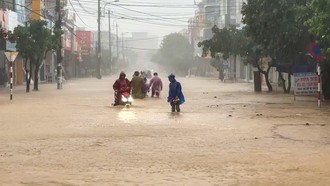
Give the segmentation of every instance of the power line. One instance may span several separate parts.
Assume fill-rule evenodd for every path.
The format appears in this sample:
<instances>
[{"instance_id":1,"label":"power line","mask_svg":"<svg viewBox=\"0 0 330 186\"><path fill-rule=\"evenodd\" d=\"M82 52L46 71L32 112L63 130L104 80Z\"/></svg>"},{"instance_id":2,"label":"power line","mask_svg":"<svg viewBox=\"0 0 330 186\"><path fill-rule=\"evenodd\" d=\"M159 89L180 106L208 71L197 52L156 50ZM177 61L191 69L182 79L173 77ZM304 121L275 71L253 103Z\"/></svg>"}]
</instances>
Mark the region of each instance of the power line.
<instances>
[{"instance_id":1,"label":"power line","mask_svg":"<svg viewBox=\"0 0 330 186\"><path fill-rule=\"evenodd\" d=\"M160 18L164 20L170 20L172 19L168 18L156 15L148 13L146 13L141 11L133 10L128 8L122 7L124 6L114 5L115 6L125 9L131 11L143 14L156 17Z\"/></svg>"},{"instance_id":2,"label":"power line","mask_svg":"<svg viewBox=\"0 0 330 186\"><path fill-rule=\"evenodd\" d=\"M55 23L52 19L48 19L48 18L41 14L37 11L32 10L29 8L23 5L16 3L8 2L8 3L22 7L28 10L33 13L37 14L38 15L46 20L48 20L55 24ZM84 40L78 36L72 31L70 30L72 29L68 29L69 32L77 38L81 40ZM74 24L74 26L78 26L76 25Z\"/></svg>"},{"instance_id":3,"label":"power line","mask_svg":"<svg viewBox=\"0 0 330 186\"><path fill-rule=\"evenodd\" d=\"M82 22L83 23L88 27L91 28L93 27L88 26L83 20L80 16L76 11L73 5L72 4L71 0L69 0L69 2L74 11L77 15L78 17Z\"/></svg>"},{"instance_id":4,"label":"power line","mask_svg":"<svg viewBox=\"0 0 330 186\"><path fill-rule=\"evenodd\" d=\"M139 2L135 1L131 3L125 1L125 3L119 4L113 4L115 7L111 10L117 14L113 17L124 18L124 20L138 22L142 23L155 25L169 27L179 27L188 26L189 21L183 19L192 19L196 18L196 14L189 16L189 13L186 17L182 16L180 17L177 12L173 16L169 15L169 12L158 12L154 14L150 13L150 11L146 12L128 8L126 7L151 8L161 9L165 7L195 7L191 4L187 5L166 4L152 3ZM217 15L229 11L228 8L241 8L241 5L228 5L224 7L220 6L218 10L211 10L213 11L208 10L200 11L200 14L204 16L211 15L212 17L212 14ZM90 7L89 10L95 10L92 8L94 4L96 6L96 0L72 0L73 2L76 1L82 9L81 11L77 10L76 12L90 17L95 17L95 15L91 14L84 10L85 8L80 6L82 3L87 4L86 6ZM216 24L216 22L208 22L207 20L203 24L193 21L198 24L189 26L195 28L200 28L211 27L210 25ZM125 11L117 11L116 7L122 9L127 11L129 13L125 13ZM103 0L102 3L110 3L107 1ZM133 13L138 13L135 15L131 14ZM179 24L184 23L186 24Z\"/></svg>"},{"instance_id":5,"label":"power line","mask_svg":"<svg viewBox=\"0 0 330 186\"><path fill-rule=\"evenodd\" d=\"M88 11L89 10L85 9L85 7L81 4L80 0L77 0L77 1L79 5L84 11L88 13L93 14L97 13L97 11L93 13Z\"/></svg>"},{"instance_id":6,"label":"power line","mask_svg":"<svg viewBox=\"0 0 330 186\"><path fill-rule=\"evenodd\" d=\"M133 39L126 39L127 42L141 41L148 40L159 39L164 37L150 37L152 38L147 38Z\"/></svg>"},{"instance_id":7,"label":"power line","mask_svg":"<svg viewBox=\"0 0 330 186\"><path fill-rule=\"evenodd\" d=\"M141 50L154 51L158 51L159 49L143 48L131 47L124 47L126 48L136 50Z\"/></svg>"},{"instance_id":8,"label":"power line","mask_svg":"<svg viewBox=\"0 0 330 186\"><path fill-rule=\"evenodd\" d=\"M192 6L185 6L179 5L181 6L175 5L160 5L144 4L119 4L119 3L116 5L122 6L135 7L139 7L154 8L176 8L174 9L181 8L186 8L193 9L196 7Z\"/></svg>"}]
</instances>

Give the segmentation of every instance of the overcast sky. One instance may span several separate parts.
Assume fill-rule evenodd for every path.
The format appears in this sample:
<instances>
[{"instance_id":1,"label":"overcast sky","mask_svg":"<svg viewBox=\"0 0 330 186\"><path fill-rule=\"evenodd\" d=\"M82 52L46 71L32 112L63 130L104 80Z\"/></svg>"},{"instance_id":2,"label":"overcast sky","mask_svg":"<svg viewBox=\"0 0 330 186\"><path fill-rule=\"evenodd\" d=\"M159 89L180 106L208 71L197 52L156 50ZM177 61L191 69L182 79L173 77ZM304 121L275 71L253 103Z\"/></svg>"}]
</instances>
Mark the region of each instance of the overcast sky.
<instances>
[{"instance_id":1,"label":"overcast sky","mask_svg":"<svg viewBox=\"0 0 330 186\"><path fill-rule=\"evenodd\" d=\"M110 7L111 13L111 23L112 29L114 29L113 24L119 24L119 33L126 32L130 33L133 32L148 32L154 35L163 36L173 32L177 32L187 27L187 23L188 19L194 16L194 12L196 8L194 4L194 0L120 0L114 3L105 5L115 0L101 0L102 13L101 26L101 30L108 30L108 14L104 15L104 10L107 12ZM75 10L79 16L77 16L77 26L86 28L86 30L97 30L97 0L68 0L68 8L73 11Z\"/></svg>"}]
</instances>

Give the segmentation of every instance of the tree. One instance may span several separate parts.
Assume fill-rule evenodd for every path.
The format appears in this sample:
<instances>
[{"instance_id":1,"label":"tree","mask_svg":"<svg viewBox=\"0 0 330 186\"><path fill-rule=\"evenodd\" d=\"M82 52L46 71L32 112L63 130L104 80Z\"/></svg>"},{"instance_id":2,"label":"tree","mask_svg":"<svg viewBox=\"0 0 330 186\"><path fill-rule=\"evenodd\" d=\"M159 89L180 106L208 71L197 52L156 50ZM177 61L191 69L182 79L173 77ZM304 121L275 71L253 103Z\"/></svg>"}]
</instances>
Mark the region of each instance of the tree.
<instances>
[{"instance_id":1,"label":"tree","mask_svg":"<svg viewBox=\"0 0 330 186\"><path fill-rule=\"evenodd\" d=\"M329 84L330 78L330 29L330 21L329 23L330 17L329 11L330 7L330 1L326 0L311 0L310 6L304 10L306 11L304 12L313 12L313 16L310 16L308 20L304 23L309 27L310 32L317 37L323 49L323 54L327 55L326 56L326 60L321 63L322 73L322 84L323 92L325 99L330 99L330 88Z\"/></svg>"},{"instance_id":2,"label":"tree","mask_svg":"<svg viewBox=\"0 0 330 186\"><path fill-rule=\"evenodd\" d=\"M25 67L27 82L26 92L29 92L30 88L30 82L32 75L34 80L34 90L38 91L39 70L42 63L45 58L48 51L59 48L58 41L58 37L62 34L56 30L53 35L50 29L46 28L47 22L42 20L31 20L26 27L19 26L14 29L13 38L16 42L16 47L18 52L23 56L25 63Z\"/></svg>"},{"instance_id":3,"label":"tree","mask_svg":"<svg viewBox=\"0 0 330 186\"><path fill-rule=\"evenodd\" d=\"M244 36L244 32L243 30L239 30L233 27L220 29L215 25L212 29L213 34L214 34L212 38L198 43L198 47L203 47L203 54L204 58L210 51L212 58L216 58L216 59L212 61L211 65L218 69L220 65L220 60L218 60L219 56L218 53L222 53L223 54L223 58L225 59L229 58L230 55L234 56L234 78L236 78L236 60L238 55L242 56L245 55L246 51L246 47L247 41L246 37ZM219 73L221 73L220 71L219 69Z\"/></svg>"},{"instance_id":4,"label":"tree","mask_svg":"<svg viewBox=\"0 0 330 186\"><path fill-rule=\"evenodd\" d=\"M330 17L329 11L330 7L330 1L326 0L311 0L311 2L308 7L311 12L314 12L313 16L309 16L311 17L305 22L312 34L315 34L319 39L322 45L326 47L327 50L330 46L330 21L329 23Z\"/></svg>"},{"instance_id":5,"label":"tree","mask_svg":"<svg viewBox=\"0 0 330 186\"><path fill-rule=\"evenodd\" d=\"M187 38L178 33L173 33L164 37L160 48L158 52L153 56L151 60L154 62L159 64L163 66L169 71L173 72L180 75L185 75L187 74L193 60L193 49Z\"/></svg>"},{"instance_id":6,"label":"tree","mask_svg":"<svg viewBox=\"0 0 330 186\"><path fill-rule=\"evenodd\" d=\"M31 43L33 42L30 36L30 33L27 27L19 26L14 29L13 40L16 41L16 47L22 57L24 62L24 66L26 79L26 92L29 92L30 90L31 72L31 68L30 57L33 52L33 50Z\"/></svg>"},{"instance_id":7,"label":"tree","mask_svg":"<svg viewBox=\"0 0 330 186\"><path fill-rule=\"evenodd\" d=\"M246 39L247 43L246 48L246 52L243 56L246 64L250 64L258 69L259 72L264 75L266 82L267 87L269 92L270 92L274 89L273 88L269 80L269 73L272 66L273 68L274 64L271 62L270 62L261 46L252 41L250 37Z\"/></svg>"},{"instance_id":8,"label":"tree","mask_svg":"<svg viewBox=\"0 0 330 186\"><path fill-rule=\"evenodd\" d=\"M261 47L262 53L267 56L271 57L272 63L277 65L282 64L286 64L293 65L296 55L300 52L306 53L306 47L308 44L308 32L301 15L301 7L306 7L306 1L294 0L279 0L275 1L261 0L248 0L248 2L243 4L242 11L243 17L243 21L246 25L246 30L247 34L257 45ZM291 84L291 70L289 67L286 72L288 73L288 88L285 87L285 81L282 75L282 71L280 71L280 77L282 77L284 92L290 92Z\"/></svg>"}]
</instances>

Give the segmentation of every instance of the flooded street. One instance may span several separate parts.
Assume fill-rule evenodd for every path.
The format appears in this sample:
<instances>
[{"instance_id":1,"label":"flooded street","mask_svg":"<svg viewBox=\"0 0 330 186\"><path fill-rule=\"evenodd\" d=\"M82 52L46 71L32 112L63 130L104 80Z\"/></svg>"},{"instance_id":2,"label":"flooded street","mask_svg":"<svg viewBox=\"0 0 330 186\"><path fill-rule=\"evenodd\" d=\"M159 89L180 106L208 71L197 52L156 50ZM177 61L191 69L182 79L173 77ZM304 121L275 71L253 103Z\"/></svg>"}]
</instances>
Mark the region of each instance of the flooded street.
<instances>
[{"instance_id":1,"label":"flooded street","mask_svg":"<svg viewBox=\"0 0 330 186\"><path fill-rule=\"evenodd\" d=\"M163 77L167 89L162 92L162 99L150 98L134 101L132 108L112 107L113 97L112 85L115 78L93 79L79 79L65 82L63 90L56 90L56 84L41 84L39 92L24 93L24 87L19 87L14 90L14 100L10 102L8 92L0 89L0 185L26 185L30 186L43 185L61 185L65 186L84 185L206 185L283 186L321 186L330 185L330 106L326 105L318 110L315 98L299 98L295 102L292 95L270 93L254 94L253 84L239 83L221 83L216 79L176 78L181 82L186 99L180 114L171 114L169 105L166 101L168 81Z\"/></svg>"}]
</instances>

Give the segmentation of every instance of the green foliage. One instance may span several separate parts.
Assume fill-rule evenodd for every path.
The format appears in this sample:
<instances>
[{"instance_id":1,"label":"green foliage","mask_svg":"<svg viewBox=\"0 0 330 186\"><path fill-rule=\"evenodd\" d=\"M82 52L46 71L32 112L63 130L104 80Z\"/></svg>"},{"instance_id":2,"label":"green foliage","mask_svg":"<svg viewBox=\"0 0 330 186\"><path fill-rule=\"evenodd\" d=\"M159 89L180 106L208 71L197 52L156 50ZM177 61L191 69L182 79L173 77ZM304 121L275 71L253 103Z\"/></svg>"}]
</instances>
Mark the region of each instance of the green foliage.
<instances>
[{"instance_id":1,"label":"green foliage","mask_svg":"<svg viewBox=\"0 0 330 186\"><path fill-rule=\"evenodd\" d=\"M260 49L259 53L263 56L271 57L272 61L266 71L260 69L260 65L257 66L265 76L268 88L272 88L268 80L268 74L270 66L283 63L291 65L295 62L295 59L299 52L306 53L309 40L309 35L307 27L304 25L304 21L310 16L309 12L305 12L307 5L307 0L278 0L274 1L264 0L249 0L242 6L243 21L246 25L245 29L247 34ZM286 72L289 72L288 77L289 80L288 87L283 86L285 92L289 92L291 87L291 78L290 67L286 68ZM279 77L283 77L281 73ZM284 83L284 78L281 78Z\"/></svg>"},{"instance_id":2,"label":"green foliage","mask_svg":"<svg viewBox=\"0 0 330 186\"><path fill-rule=\"evenodd\" d=\"M249 0L246 4L244 2L242 9L243 21L246 25L246 31L248 36L258 45L262 48L262 53L267 56L269 56L274 60L284 63L292 63L295 57L298 52L306 52L306 47L308 44L308 31L303 22L305 14L301 15L301 10L306 6L306 2L295 0L278 0L274 1L264 0Z\"/></svg>"},{"instance_id":3,"label":"green foliage","mask_svg":"<svg viewBox=\"0 0 330 186\"><path fill-rule=\"evenodd\" d=\"M45 21L37 20L33 20L35 21L30 21L30 24L28 28L30 33L31 33L31 38L32 42L30 44L32 48L33 46L33 55L31 56L34 56L35 62L37 65L40 64L43 59L46 52L50 49L52 44L51 41L51 30L46 28L46 23Z\"/></svg>"},{"instance_id":4,"label":"green foliage","mask_svg":"<svg viewBox=\"0 0 330 186\"><path fill-rule=\"evenodd\" d=\"M260 47L262 46L258 45L249 38L247 38L246 51L247 52L243 55L244 57L244 63L246 64L250 64L255 67L259 64L258 63L259 59L266 56L266 54L262 53L265 51Z\"/></svg>"},{"instance_id":5,"label":"green foliage","mask_svg":"<svg viewBox=\"0 0 330 186\"><path fill-rule=\"evenodd\" d=\"M23 56L23 58L30 62L30 67L27 65L25 65L26 70L30 70L29 68L34 68L34 78L35 82L34 89L38 91L38 78L39 68L46 55L48 51L55 49L55 50L59 49L60 35L64 33L60 30L54 30L54 34L52 34L52 31L46 27L47 22L42 20L31 20L26 27L19 26L14 29L12 40L16 41L16 48L19 53Z\"/></svg>"},{"instance_id":6,"label":"green foliage","mask_svg":"<svg viewBox=\"0 0 330 186\"><path fill-rule=\"evenodd\" d=\"M309 5L309 12L313 12L313 16L312 16L305 22L307 26L308 26L311 33L317 37L323 49L323 53L324 53L326 57L325 61L321 63L322 75L323 82L322 80L323 93L325 98L326 99L330 99L330 87L329 83L330 79L330 21L329 23L330 17L330 12L329 14L330 6L330 1L328 0L309 0L311 1Z\"/></svg>"},{"instance_id":7,"label":"green foliage","mask_svg":"<svg viewBox=\"0 0 330 186\"><path fill-rule=\"evenodd\" d=\"M231 55L240 55L242 56L246 54L246 51L247 39L244 34L244 30L239 30L235 28L228 28L220 29L216 26L215 25L212 29L213 34L214 34L212 38L198 43L198 47L203 47L203 56L205 57L209 51L211 55L214 59L216 56L216 54L221 53L227 58Z\"/></svg>"},{"instance_id":8,"label":"green foliage","mask_svg":"<svg viewBox=\"0 0 330 186\"><path fill-rule=\"evenodd\" d=\"M191 64L193 60L193 49L187 38L186 38L180 34L176 33L172 33L164 37L159 51L153 56L151 60L156 63L160 64L164 67L169 71L182 75L186 75Z\"/></svg>"},{"instance_id":9,"label":"green foliage","mask_svg":"<svg viewBox=\"0 0 330 186\"><path fill-rule=\"evenodd\" d=\"M40 20L30 20L28 26L26 27L19 26L14 29L13 37L16 42L16 47L23 57L28 58L36 65L40 65L44 57L46 52L50 50L58 48L58 42L59 32L55 32L53 36L50 29L46 28L46 21Z\"/></svg>"},{"instance_id":10,"label":"green foliage","mask_svg":"<svg viewBox=\"0 0 330 186\"><path fill-rule=\"evenodd\" d=\"M29 58L31 54L32 52L33 54L33 48L31 44L33 41L31 37L29 36L31 35L27 27L19 26L14 29L13 38L13 40L16 41L16 47L19 52L23 58Z\"/></svg>"},{"instance_id":11,"label":"green foliage","mask_svg":"<svg viewBox=\"0 0 330 186\"><path fill-rule=\"evenodd\" d=\"M249 53L248 48L251 42L245 33L244 29L239 30L233 27L220 29L215 25L212 29L213 34L214 34L212 38L198 43L198 47L203 47L203 58L209 54L212 56L211 65L215 68L220 72L221 70L221 65L222 58L226 59L230 56L234 56L241 55L245 61L245 63L250 62L247 57L248 55L252 55L252 52ZM236 63L236 61L233 62Z\"/></svg>"},{"instance_id":12,"label":"green foliage","mask_svg":"<svg viewBox=\"0 0 330 186\"><path fill-rule=\"evenodd\" d=\"M307 24L311 33L312 33L318 37L322 45L324 45L328 47L330 46L330 21L329 23L330 17L330 1L328 0L311 0L310 7L309 5L310 11L314 12L313 13L313 17L312 15L306 22L306 26Z\"/></svg>"}]
</instances>

